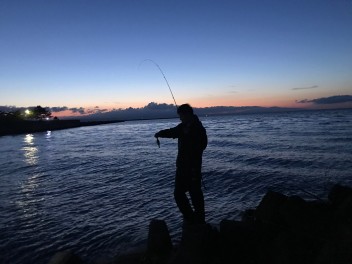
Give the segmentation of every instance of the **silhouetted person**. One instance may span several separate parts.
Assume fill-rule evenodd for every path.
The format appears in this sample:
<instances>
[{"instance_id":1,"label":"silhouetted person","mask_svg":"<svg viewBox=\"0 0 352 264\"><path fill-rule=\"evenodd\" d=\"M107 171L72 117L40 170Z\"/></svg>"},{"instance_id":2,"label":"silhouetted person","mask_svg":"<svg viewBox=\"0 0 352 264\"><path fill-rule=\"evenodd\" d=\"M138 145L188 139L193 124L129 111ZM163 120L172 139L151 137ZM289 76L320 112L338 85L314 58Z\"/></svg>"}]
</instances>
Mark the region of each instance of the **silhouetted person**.
<instances>
[{"instance_id":1,"label":"silhouetted person","mask_svg":"<svg viewBox=\"0 0 352 264\"><path fill-rule=\"evenodd\" d=\"M173 128L162 130L156 133L154 137L169 138L178 138L178 152L176 164L176 171L174 195L177 205L183 216L186 223L195 224L200 224L205 223L204 199L201 184L202 177L201 173L202 159L202 155L208 143L206 131L202 124L196 115L194 115L192 107L188 104L183 104L176 109L182 123ZM194 208L192 209L189 200L186 195L188 191Z\"/></svg>"}]
</instances>

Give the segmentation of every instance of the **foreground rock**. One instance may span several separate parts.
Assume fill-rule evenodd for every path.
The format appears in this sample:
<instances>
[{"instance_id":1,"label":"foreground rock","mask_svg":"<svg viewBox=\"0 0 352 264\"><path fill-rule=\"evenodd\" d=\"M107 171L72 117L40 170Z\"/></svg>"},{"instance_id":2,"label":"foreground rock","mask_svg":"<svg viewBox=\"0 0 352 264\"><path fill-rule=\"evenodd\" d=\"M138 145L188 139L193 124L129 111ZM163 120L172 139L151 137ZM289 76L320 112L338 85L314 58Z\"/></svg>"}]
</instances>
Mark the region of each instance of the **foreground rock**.
<instances>
[{"instance_id":1,"label":"foreground rock","mask_svg":"<svg viewBox=\"0 0 352 264\"><path fill-rule=\"evenodd\" d=\"M152 220L149 225L148 242L146 255L146 259L149 259L153 263L165 263L170 256L173 247L169 233L168 228L165 221L159 220Z\"/></svg>"},{"instance_id":2,"label":"foreground rock","mask_svg":"<svg viewBox=\"0 0 352 264\"><path fill-rule=\"evenodd\" d=\"M220 222L220 231L208 224L204 225L183 226L181 242L177 245L172 245L171 240L166 223L160 219L151 221L149 228L147 251L143 252L137 252L118 257L108 263L125 263L176 264L180 263L185 264L190 263L194 264L203 263L225 264L230 263L254 264L352 264L352 188L335 185L330 192L327 201L306 201L297 196L288 196L275 192L270 191L263 198L256 209L245 211L242 221L224 220ZM53 262L57 264L67 264L72 262Z\"/></svg>"}]
</instances>

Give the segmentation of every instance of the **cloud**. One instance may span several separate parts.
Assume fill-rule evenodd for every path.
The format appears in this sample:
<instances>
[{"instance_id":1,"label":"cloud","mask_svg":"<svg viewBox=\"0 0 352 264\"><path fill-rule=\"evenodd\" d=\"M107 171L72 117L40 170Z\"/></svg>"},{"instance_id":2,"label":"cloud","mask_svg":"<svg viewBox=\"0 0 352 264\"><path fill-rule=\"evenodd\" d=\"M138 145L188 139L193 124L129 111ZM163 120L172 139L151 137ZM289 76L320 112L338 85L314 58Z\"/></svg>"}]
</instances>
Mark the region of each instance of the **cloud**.
<instances>
[{"instance_id":1,"label":"cloud","mask_svg":"<svg viewBox=\"0 0 352 264\"><path fill-rule=\"evenodd\" d=\"M320 87L317 85L312 85L314 86L304 87L299 87L293 88L290 90L303 90L314 89Z\"/></svg>"},{"instance_id":2,"label":"cloud","mask_svg":"<svg viewBox=\"0 0 352 264\"><path fill-rule=\"evenodd\" d=\"M71 111L73 113L78 113L82 115L87 114L91 114L96 112L96 110L86 110L85 108L81 107L75 107L69 108L66 106L59 107L61 106L57 107L50 107L50 110L55 113L60 112L67 111Z\"/></svg>"},{"instance_id":3,"label":"cloud","mask_svg":"<svg viewBox=\"0 0 352 264\"><path fill-rule=\"evenodd\" d=\"M94 107L93 109L89 109L85 111L86 114L90 114L103 113L109 111L108 109L99 109L99 107Z\"/></svg>"},{"instance_id":4,"label":"cloud","mask_svg":"<svg viewBox=\"0 0 352 264\"><path fill-rule=\"evenodd\" d=\"M153 110L160 111L166 111L170 110L174 111L175 110L175 106L172 104L168 104L164 103L160 104L153 102L150 103L144 107L143 108L144 110L155 111Z\"/></svg>"},{"instance_id":5,"label":"cloud","mask_svg":"<svg viewBox=\"0 0 352 264\"><path fill-rule=\"evenodd\" d=\"M10 112L23 109L24 108L20 108L15 106L0 106L0 112Z\"/></svg>"},{"instance_id":6,"label":"cloud","mask_svg":"<svg viewBox=\"0 0 352 264\"><path fill-rule=\"evenodd\" d=\"M74 113L78 113L83 115L83 114L87 113L85 112L85 108L81 107L77 108L77 107L73 108L71 108L67 109Z\"/></svg>"},{"instance_id":7,"label":"cloud","mask_svg":"<svg viewBox=\"0 0 352 264\"><path fill-rule=\"evenodd\" d=\"M300 103L311 103L319 105L334 104L350 102L352 102L352 95L336 95L338 96L333 96L329 97L319 98L310 100L306 99L302 100L298 100L295 102Z\"/></svg>"},{"instance_id":8,"label":"cloud","mask_svg":"<svg viewBox=\"0 0 352 264\"><path fill-rule=\"evenodd\" d=\"M61 107L50 107L50 108L52 112L56 112L71 111L73 113L86 114L86 112L85 108L81 107L77 107L69 108L65 106Z\"/></svg>"},{"instance_id":9,"label":"cloud","mask_svg":"<svg viewBox=\"0 0 352 264\"><path fill-rule=\"evenodd\" d=\"M68 110L68 107L64 106L62 107L50 107L50 110L53 112L60 112Z\"/></svg>"}]
</instances>

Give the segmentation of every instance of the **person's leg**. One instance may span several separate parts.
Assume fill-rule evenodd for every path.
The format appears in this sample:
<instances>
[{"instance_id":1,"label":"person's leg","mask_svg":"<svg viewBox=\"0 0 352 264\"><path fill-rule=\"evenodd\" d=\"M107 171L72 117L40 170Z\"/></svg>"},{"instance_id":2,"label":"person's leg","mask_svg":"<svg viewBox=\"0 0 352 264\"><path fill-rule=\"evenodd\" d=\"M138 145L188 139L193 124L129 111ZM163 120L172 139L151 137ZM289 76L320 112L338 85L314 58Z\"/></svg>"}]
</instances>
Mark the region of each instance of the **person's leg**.
<instances>
[{"instance_id":1,"label":"person's leg","mask_svg":"<svg viewBox=\"0 0 352 264\"><path fill-rule=\"evenodd\" d=\"M194 209L194 213L195 221L198 223L205 223L205 215L204 196L201 187L201 177L196 177L198 178L192 178L192 181L190 185L189 191L192 202L193 207Z\"/></svg>"},{"instance_id":2,"label":"person's leg","mask_svg":"<svg viewBox=\"0 0 352 264\"><path fill-rule=\"evenodd\" d=\"M186 175L180 171L182 170L177 169L176 174L175 182L174 197L177 205L185 220L189 222L193 222L194 214L194 213L191 206L189 201L186 195L186 193L188 189L187 175Z\"/></svg>"}]
</instances>

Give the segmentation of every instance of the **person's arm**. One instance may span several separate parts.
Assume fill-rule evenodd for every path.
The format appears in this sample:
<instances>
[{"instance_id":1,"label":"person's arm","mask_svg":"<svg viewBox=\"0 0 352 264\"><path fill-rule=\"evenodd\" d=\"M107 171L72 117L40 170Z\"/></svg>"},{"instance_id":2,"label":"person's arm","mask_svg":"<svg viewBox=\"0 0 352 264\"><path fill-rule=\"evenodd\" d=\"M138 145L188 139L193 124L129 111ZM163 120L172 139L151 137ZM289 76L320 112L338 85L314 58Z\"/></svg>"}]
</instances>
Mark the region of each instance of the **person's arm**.
<instances>
[{"instance_id":1,"label":"person's arm","mask_svg":"<svg viewBox=\"0 0 352 264\"><path fill-rule=\"evenodd\" d=\"M154 135L157 139L158 137L165 138L178 138L180 134L180 130L179 125L177 126L169 129L161 130Z\"/></svg>"}]
</instances>

